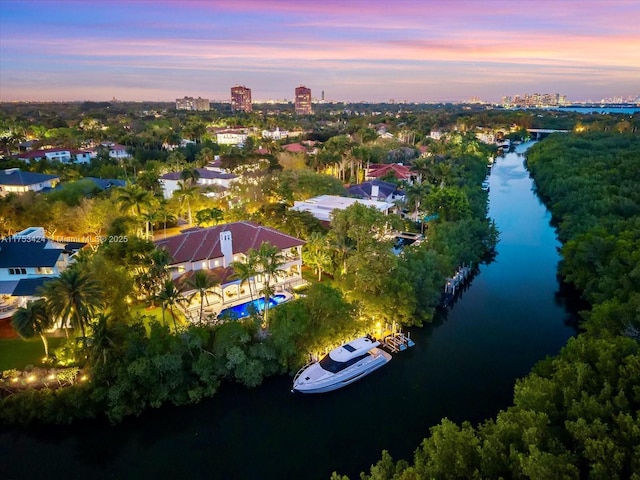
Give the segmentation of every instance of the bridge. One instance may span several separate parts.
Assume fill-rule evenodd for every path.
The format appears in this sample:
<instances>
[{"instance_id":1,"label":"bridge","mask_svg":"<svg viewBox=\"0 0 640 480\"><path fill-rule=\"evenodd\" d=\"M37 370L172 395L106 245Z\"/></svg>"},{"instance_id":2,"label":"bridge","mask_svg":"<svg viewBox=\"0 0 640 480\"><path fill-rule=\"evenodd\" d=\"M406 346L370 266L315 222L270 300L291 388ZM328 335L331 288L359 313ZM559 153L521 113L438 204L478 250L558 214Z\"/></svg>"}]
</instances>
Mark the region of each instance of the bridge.
<instances>
[{"instance_id":1,"label":"bridge","mask_svg":"<svg viewBox=\"0 0 640 480\"><path fill-rule=\"evenodd\" d=\"M529 128L528 127L527 132L533 135L535 135L535 139L538 140L552 133L567 133L570 131L569 130L547 129L539 129Z\"/></svg>"}]
</instances>

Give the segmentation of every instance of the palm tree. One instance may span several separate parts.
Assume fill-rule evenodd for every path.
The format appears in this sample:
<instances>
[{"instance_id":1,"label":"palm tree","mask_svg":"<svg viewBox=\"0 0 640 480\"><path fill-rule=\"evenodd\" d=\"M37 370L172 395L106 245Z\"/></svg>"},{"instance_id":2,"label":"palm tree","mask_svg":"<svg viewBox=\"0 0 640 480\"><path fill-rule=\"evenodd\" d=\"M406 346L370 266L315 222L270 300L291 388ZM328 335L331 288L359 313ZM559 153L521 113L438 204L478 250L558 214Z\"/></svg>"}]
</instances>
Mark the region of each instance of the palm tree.
<instances>
[{"instance_id":1,"label":"palm tree","mask_svg":"<svg viewBox=\"0 0 640 480\"><path fill-rule=\"evenodd\" d=\"M42 293L49 311L56 318L60 319L61 328L69 322L73 327L81 330L83 338L86 338L86 327L91 317L102 304L102 294L98 282L87 274L82 272L77 268L68 268L58 277L45 283L42 288Z\"/></svg>"},{"instance_id":2,"label":"palm tree","mask_svg":"<svg viewBox=\"0 0 640 480\"><path fill-rule=\"evenodd\" d=\"M110 325L109 315L102 313L100 313L92 324L92 334L89 353L92 360L92 364L96 364L99 358L102 360L103 365L106 364L109 354L109 353L115 349L116 344L114 340L114 333Z\"/></svg>"},{"instance_id":3,"label":"palm tree","mask_svg":"<svg viewBox=\"0 0 640 480\"><path fill-rule=\"evenodd\" d=\"M143 208L149 209L153 200L152 193L137 185L130 185L118 189L118 195L116 198L116 202L120 204L120 211L123 213L130 211L133 217L137 219L141 217Z\"/></svg>"},{"instance_id":4,"label":"palm tree","mask_svg":"<svg viewBox=\"0 0 640 480\"><path fill-rule=\"evenodd\" d=\"M245 282L249 286L251 302L254 298L252 284L255 283L255 277L257 273L257 251L251 248L247 253L246 258L244 262L237 261L231 262L230 266L234 269L234 277L240 279L241 287Z\"/></svg>"},{"instance_id":5,"label":"palm tree","mask_svg":"<svg viewBox=\"0 0 640 480\"><path fill-rule=\"evenodd\" d=\"M162 289L156 294L156 299L160 301L162 307L163 323L165 323L165 311L168 306L173 320L174 328L177 332L177 326L174 313L173 308L177 304L185 301L180 290L177 288L172 280L168 279L164 282Z\"/></svg>"},{"instance_id":6,"label":"palm tree","mask_svg":"<svg viewBox=\"0 0 640 480\"><path fill-rule=\"evenodd\" d=\"M187 207L188 215L188 222L191 226L193 224L191 206L191 200L197 197L200 188L193 186L189 186L189 184L179 180L178 184L179 188L175 193L180 200L181 204L186 203Z\"/></svg>"},{"instance_id":7,"label":"palm tree","mask_svg":"<svg viewBox=\"0 0 640 480\"><path fill-rule=\"evenodd\" d=\"M430 184L426 183L420 184L416 183L408 186L406 190L407 201L407 205L409 208L413 208L413 220L417 222L420 207L424 199L429 192L431 188Z\"/></svg>"},{"instance_id":8,"label":"palm tree","mask_svg":"<svg viewBox=\"0 0 640 480\"><path fill-rule=\"evenodd\" d=\"M167 223L176 221L176 217L170 212L166 209L166 205L161 205L160 211L159 209L157 213L160 221L161 219L163 223L164 238L165 237L166 239L166 233Z\"/></svg>"},{"instance_id":9,"label":"palm tree","mask_svg":"<svg viewBox=\"0 0 640 480\"><path fill-rule=\"evenodd\" d=\"M264 242L260 246L257 252L257 271L263 275L263 288L261 292L264 296L263 325L266 329L268 325L268 312L269 302L274 290L271 281L278 278L277 276L285 273L281 267L285 262L284 257L278 248L268 242Z\"/></svg>"},{"instance_id":10,"label":"palm tree","mask_svg":"<svg viewBox=\"0 0 640 480\"><path fill-rule=\"evenodd\" d=\"M47 310L44 300L40 299L32 302L28 302L25 307L19 307L13 315L11 322L12 326L22 339L26 339L33 338L36 334L41 337L44 347L46 359L49 355L48 340L47 342L46 331L53 326L53 321L52 317Z\"/></svg>"},{"instance_id":11,"label":"palm tree","mask_svg":"<svg viewBox=\"0 0 640 480\"><path fill-rule=\"evenodd\" d=\"M149 211L141 215L145 223L145 239L149 239L153 238L153 225L160 220L161 216L157 211Z\"/></svg>"},{"instance_id":12,"label":"palm tree","mask_svg":"<svg viewBox=\"0 0 640 480\"><path fill-rule=\"evenodd\" d=\"M310 236L303 251L303 257L305 264L309 265L314 267L314 271L318 274L318 281L321 281L322 277L322 273L329 264L330 262L330 258L327 252L326 241L325 237L321 234L317 232L313 232Z\"/></svg>"},{"instance_id":13,"label":"palm tree","mask_svg":"<svg viewBox=\"0 0 640 480\"><path fill-rule=\"evenodd\" d=\"M181 171L180 176L181 181L190 186L195 186L200 178L200 172L195 168L191 169L185 169Z\"/></svg>"},{"instance_id":14,"label":"palm tree","mask_svg":"<svg viewBox=\"0 0 640 480\"><path fill-rule=\"evenodd\" d=\"M210 163L212 163L215 159L215 155L213 151L209 148L205 146L196 156L196 164L201 167L203 167Z\"/></svg>"},{"instance_id":15,"label":"palm tree","mask_svg":"<svg viewBox=\"0 0 640 480\"><path fill-rule=\"evenodd\" d=\"M190 302L194 297L198 296L200 300L200 306L199 321L202 322L203 317L204 301L207 300L207 305L209 305L208 296L209 293L213 293L217 296L221 298L221 295L214 291L215 288L220 285L220 280L216 277L210 274L205 270L196 270L192 278L187 281L185 289L194 290L194 293L189 298Z\"/></svg>"},{"instance_id":16,"label":"palm tree","mask_svg":"<svg viewBox=\"0 0 640 480\"><path fill-rule=\"evenodd\" d=\"M147 268L140 277L140 281L141 285L146 292L149 300L153 303L156 297L158 291L162 288L162 284L169 278L169 270L168 268L171 263L171 256L167 250L163 248L154 248L149 254L145 256L145 261Z\"/></svg>"}]
</instances>

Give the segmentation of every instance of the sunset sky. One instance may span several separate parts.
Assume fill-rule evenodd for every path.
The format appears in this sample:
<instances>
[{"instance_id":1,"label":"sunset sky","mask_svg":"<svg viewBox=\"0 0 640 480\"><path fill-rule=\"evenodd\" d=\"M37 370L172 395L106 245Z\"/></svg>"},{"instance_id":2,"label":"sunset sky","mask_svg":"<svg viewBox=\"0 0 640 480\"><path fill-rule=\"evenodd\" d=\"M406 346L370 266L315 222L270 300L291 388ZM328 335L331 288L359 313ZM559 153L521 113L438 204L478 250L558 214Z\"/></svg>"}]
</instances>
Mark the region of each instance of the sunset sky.
<instances>
[{"instance_id":1,"label":"sunset sky","mask_svg":"<svg viewBox=\"0 0 640 480\"><path fill-rule=\"evenodd\" d=\"M527 93L561 93L573 101L640 95L640 0L446 0L223 0L1 0L0 5L0 101L33 100L148 100L171 101L186 95L228 101L231 85L242 84L252 89L253 100L292 99L295 86L303 84L312 89L313 96L338 101L457 101L474 97L497 102L502 96Z\"/></svg>"}]
</instances>

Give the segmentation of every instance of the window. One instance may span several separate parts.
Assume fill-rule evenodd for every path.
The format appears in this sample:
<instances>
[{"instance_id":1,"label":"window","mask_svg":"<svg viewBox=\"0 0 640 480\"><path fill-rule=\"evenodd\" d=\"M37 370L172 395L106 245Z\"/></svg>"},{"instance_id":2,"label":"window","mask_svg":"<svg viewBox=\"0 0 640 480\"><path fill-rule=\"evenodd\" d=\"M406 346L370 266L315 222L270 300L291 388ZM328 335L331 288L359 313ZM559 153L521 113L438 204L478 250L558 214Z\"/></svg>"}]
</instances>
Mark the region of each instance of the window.
<instances>
[{"instance_id":1,"label":"window","mask_svg":"<svg viewBox=\"0 0 640 480\"><path fill-rule=\"evenodd\" d=\"M26 275L26 268L9 268L9 274L12 275Z\"/></svg>"}]
</instances>

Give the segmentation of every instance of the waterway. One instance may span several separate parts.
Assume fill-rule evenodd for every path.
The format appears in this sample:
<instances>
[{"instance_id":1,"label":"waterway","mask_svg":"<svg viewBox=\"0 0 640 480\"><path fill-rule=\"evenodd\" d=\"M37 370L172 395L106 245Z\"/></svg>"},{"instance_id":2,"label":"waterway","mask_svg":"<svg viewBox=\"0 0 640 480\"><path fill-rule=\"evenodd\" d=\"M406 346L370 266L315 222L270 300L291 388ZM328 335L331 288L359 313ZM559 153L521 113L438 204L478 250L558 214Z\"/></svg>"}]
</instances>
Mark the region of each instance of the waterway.
<instances>
[{"instance_id":1,"label":"waterway","mask_svg":"<svg viewBox=\"0 0 640 480\"><path fill-rule=\"evenodd\" d=\"M489 418L511 403L514 383L540 359L556 353L574 332L574 318L557 284L558 245L549 214L533 192L531 180L523 166L522 152L531 145L527 142L505 156L498 157L490 177L490 212L502 234L495 261L482 267L457 302L432 325L411 331L417 346L396 355L388 365L360 381L341 390L321 395L290 394L291 377L274 377L252 391L236 385L225 385L216 397L191 407L158 409L113 427L100 422L27 432L5 432L0 434L0 479L58 478L131 479L151 478L278 479L328 479L334 470L355 478L379 459L382 449L387 449L395 459L409 459L429 428L445 417L458 422L468 420L475 424Z\"/></svg>"}]
</instances>

